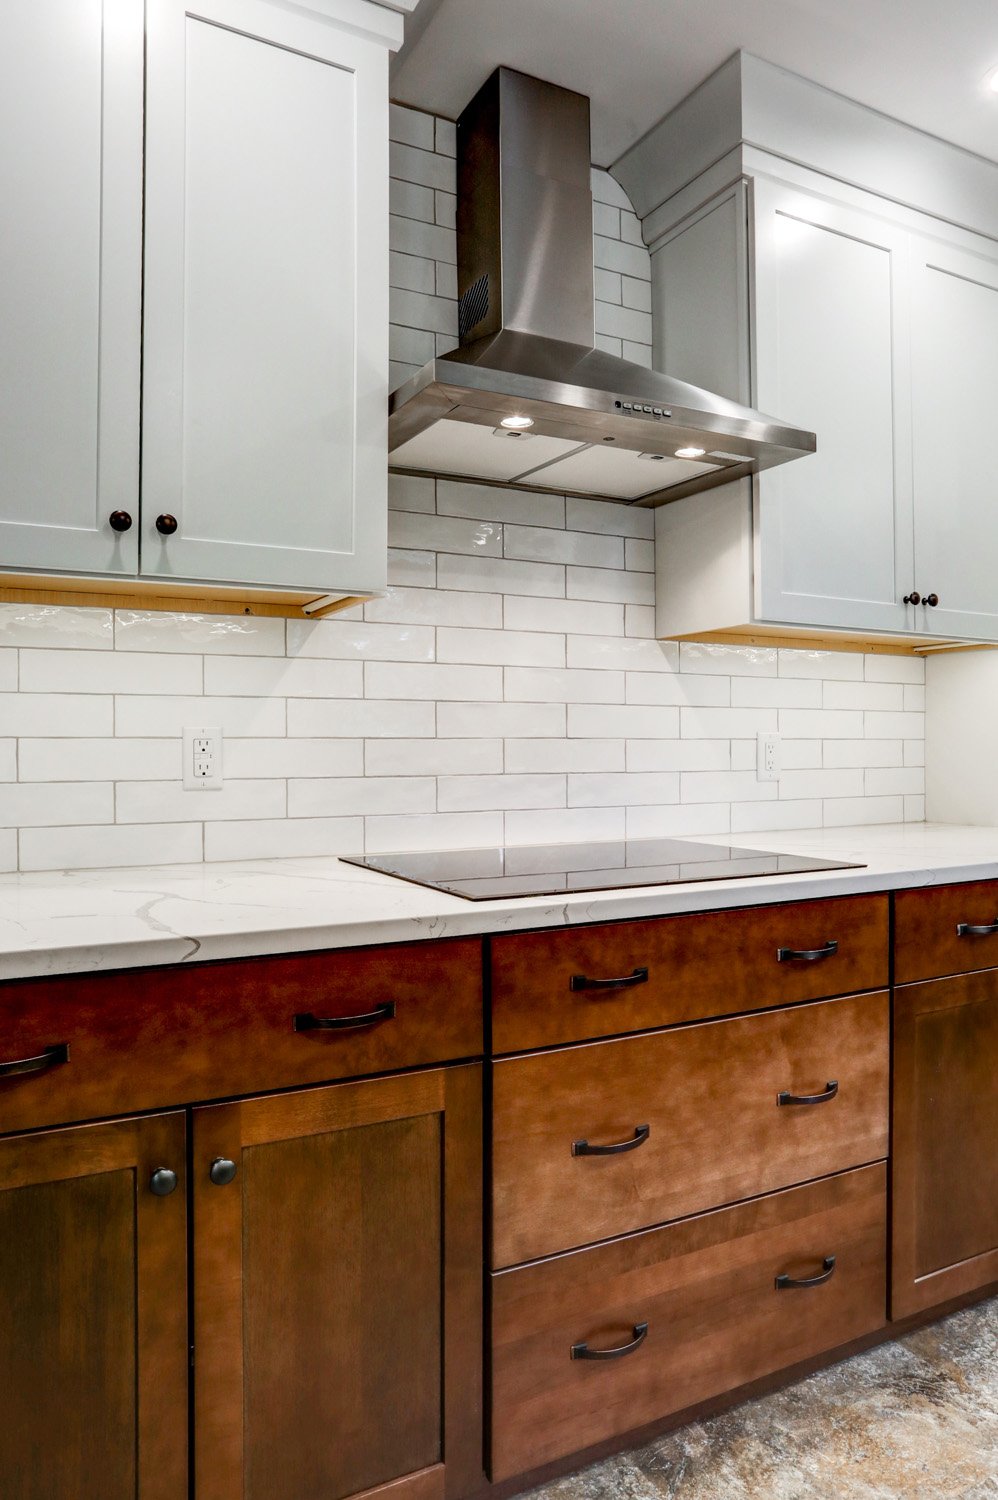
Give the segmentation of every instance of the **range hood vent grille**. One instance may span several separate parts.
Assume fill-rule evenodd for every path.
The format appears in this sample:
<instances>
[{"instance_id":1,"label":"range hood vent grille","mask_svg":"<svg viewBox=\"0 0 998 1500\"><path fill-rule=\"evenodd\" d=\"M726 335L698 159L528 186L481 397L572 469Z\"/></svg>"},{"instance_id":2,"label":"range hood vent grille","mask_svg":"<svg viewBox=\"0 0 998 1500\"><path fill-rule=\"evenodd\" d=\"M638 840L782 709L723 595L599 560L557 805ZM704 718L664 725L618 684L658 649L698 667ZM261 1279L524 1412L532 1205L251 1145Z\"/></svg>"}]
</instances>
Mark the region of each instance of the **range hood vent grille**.
<instances>
[{"instance_id":1,"label":"range hood vent grille","mask_svg":"<svg viewBox=\"0 0 998 1500\"><path fill-rule=\"evenodd\" d=\"M502 67L483 86L457 122L457 244L460 348L431 361L391 396L389 415L389 466L404 472L431 473L648 505L665 503L815 451L815 438L753 410L595 348L593 231L588 98ZM530 433L529 443L499 443L503 420L515 417ZM638 456L662 461L636 464Z\"/></svg>"}]
</instances>

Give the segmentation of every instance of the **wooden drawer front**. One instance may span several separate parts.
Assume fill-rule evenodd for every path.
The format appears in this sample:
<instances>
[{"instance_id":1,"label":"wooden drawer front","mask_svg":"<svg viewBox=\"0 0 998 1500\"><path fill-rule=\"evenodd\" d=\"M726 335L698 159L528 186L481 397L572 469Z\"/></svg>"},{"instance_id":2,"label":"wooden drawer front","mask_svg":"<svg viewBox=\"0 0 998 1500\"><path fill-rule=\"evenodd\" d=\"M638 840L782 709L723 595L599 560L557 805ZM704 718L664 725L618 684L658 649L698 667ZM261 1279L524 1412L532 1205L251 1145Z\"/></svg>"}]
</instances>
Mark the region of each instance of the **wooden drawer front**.
<instances>
[{"instance_id":1,"label":"wooden drawer front","mask_svg":"<svg viewBox=\"0 0 998 1500\"><path fill-rule=\"evenodd\" d=\"M482 1049L481 944L474 939L301 955L0 985L0 1066L15 1060L43 1058L48 1048L68 1046L70 1060L24 1074L0 1076L0 1132L297 1085L479 1055ZM295 1016L334 1019L377 1015L388 1004L395 1014L347 1029L295 1030Z\"/></svg>"},{"instance_id":2,"label":"wooden drawer front","mask_svg":"<svg viewBox=\"0 0 998 1500\"><path fill-rule=\"evenodd\" d=\"M500 937L492 941L493 1049L500 1054L877 988L888 985L888 899L886 894L816 901ZM835 942L838 951L816 959L778 959L779 949L814 953ZM631 979L621 988L579 988L581 980Z\"/></svg>"},{"instance_id":3,"label":"wooden drawer front","mask_svg":"<svg viewBox=\"0 0 998 1500\"><path fill-rule=\"evenodd\" d=\"M501 1061L494 1068L494 1267L507 1266L722 1205L883 1158L887 1155L889 1015L888 993L876 993ZM778 1094L819 1095L830 1081L838 1084L837 1095L822 1103L777 1105ZM635 1142L631 1148L614 1155L577 1154L579 1141L591 1146Z\"/></svg>"},{"instance_id":4,"label":"wooden drawer front","mask_svg":"<svg viewBox=\"0 0 998 1500\"><path fill-rule=\"evenodd\" d=\"M946 975L998 967L998 881L983 881L897 892L895 899L895 982L899 984ZM958 932L958 928L975 927L995 930L979 932Z\"/></svg>"},{"instance_id":5,"label":"wooden drawer front","mask_svg":"<svg viewBox=\"0 0 998 1500\"><path fill-rule=\"evenodd\" d=\"M492 1477L498 1481L613 1437L876 1330L885 1322L886 1167L877 1165L597 1247L492 1277L493 1376ZM571 1357L577 1343L600 1349L626 1346L643 1323L648 1331L637 1349L614 1360L594 1361ZM808 1278L823 1274L830 1256L836 1257L832 1276L813 1288L776 1290L776 1277Z\"/></svg>"}]
</instances>

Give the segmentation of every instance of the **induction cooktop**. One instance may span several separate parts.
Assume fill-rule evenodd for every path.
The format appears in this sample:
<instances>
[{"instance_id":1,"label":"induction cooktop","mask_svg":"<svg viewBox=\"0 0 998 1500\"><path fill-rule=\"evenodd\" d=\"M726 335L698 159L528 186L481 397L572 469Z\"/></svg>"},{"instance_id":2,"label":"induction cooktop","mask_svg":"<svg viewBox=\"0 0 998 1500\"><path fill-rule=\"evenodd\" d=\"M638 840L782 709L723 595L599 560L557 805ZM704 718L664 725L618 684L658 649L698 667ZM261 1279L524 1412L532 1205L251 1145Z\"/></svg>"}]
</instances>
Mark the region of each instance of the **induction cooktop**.
<instances>
[{"instance_id":1,"label":"induction cooktop","mask_svg":"<svg viewBox=\"0 0 998 1500\"><path fill-rule=\"evenodd\" d=\"M859 868L862 864L682 839L643 839L605 842L504 847L343 857L346 862L475 901L512 897L541 896L623 888Z\"/></svg>"}]
</instances>

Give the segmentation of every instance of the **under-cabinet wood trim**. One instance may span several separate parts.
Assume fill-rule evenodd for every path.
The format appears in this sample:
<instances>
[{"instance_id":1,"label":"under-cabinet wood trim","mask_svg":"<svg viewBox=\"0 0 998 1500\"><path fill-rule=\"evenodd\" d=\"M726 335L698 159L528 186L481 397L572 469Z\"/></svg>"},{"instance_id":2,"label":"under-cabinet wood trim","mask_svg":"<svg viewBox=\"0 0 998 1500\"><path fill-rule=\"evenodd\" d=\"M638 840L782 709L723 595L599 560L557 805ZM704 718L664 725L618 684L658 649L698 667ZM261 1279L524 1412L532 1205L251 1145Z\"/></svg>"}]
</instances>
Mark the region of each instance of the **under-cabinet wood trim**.
<instances>
[{"instance_id":1,"label":"under-cabinet wood trim","mask_svg":"<svg viewBox=\"0 0 998 1500\"><path fill-rule=\"evenodd\" d=\"M372 595L346 595L333 601L320 590L294 591L244 586L186 582L174 584L162 579L151 582L129 577L123 579L0 573L0 603L23 603L50 606L94 607L99 608L302 618L316 618L364 603ZM305 610L319 600L324 601L318 609Z\"/></svg>"}]
</instances>

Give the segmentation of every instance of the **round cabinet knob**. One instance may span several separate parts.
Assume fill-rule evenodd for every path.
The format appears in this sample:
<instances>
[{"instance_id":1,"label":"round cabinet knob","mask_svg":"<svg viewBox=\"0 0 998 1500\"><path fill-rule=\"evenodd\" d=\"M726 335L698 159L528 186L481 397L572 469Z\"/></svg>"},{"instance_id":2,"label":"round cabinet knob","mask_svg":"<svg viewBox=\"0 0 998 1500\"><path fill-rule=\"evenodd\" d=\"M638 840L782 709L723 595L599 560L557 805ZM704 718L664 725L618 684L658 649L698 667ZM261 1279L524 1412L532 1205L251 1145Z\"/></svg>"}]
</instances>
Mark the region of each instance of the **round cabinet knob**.
<instances>
[{"instance_id":1,"label":"round cabinet knob","mask_svg":"<svg viewBox=\"0 0 998 1500\"><path fill-rule=\"evenodd\" d=\"M936 607L939 602L939 596L935 593L931 593L924 597L922 601L923 605L931 607Z\"/></svg>"},{"instance_id":2,"label":"round cabinet knob","mask_svg":"<svg viewBox=\"0 0 998 1500\"><path fill-rule=\"evenodd\" d=\"M154 1195L164 1197L173 1193L177 1186L178 1181L176 1172L167 1168L159 1168L152 1173L150 1181L150 1189Z\"/></svg>"},{"instance_id":3,"label":"round cabinet knob","mask_svg":"<svg viewBox=\"0 0 998 1500\"><path fill-rule=\"evenodd\" d=\"M132 518L130 514L123 510L114 510L109 517L109 525L116 533L123 533L128 531L132 525Z\"/></svg>"},{"instance_id":4,"label":"round cabinet knob","mask_svg":"<svg viewBox=\"0 0 998 1500\"><path fill-rule=\"evenodd\" d=\"M210 1179L213 1184L221 1186L228 1185L234 1180L237 1170L235 1162L222 1156L212 1162L209 1173Z\"/></svg>"},{"instance_id":5,"label":"round cabinet knob","mask_svg":"<svg viewBox=\"0 0 998 1500\"><path fill-rule=\"evenodd\" d=\"M155 524L157 531L164 536L172 535L178 530L178 523L176 517L170 514L162 514L157 517Z\"/></svg>"},{"instance_id":6,"label":"round cabinet knob","mask_svg":"<svg viewBox=\"0 0 998 1500\"><path fill-rule=\"evenodd\" d=\"M921 595L916 591L904 596L903 602L907 605L917 605L922 602Z\"/></svg>"}]
</instances>

